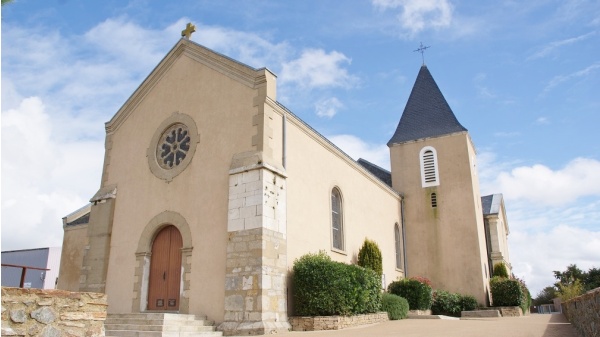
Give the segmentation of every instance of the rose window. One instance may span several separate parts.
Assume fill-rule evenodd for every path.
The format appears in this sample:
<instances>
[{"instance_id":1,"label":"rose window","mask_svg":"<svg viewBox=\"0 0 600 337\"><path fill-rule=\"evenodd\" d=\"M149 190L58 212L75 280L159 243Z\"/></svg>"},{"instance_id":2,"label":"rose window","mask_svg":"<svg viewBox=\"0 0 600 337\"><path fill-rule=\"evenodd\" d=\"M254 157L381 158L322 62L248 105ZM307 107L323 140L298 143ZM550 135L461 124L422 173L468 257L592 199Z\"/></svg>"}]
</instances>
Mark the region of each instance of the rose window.
<instances>
[{"instance_id":1,"label":"rose window","mask_svg":"<svg viewBox=\"0 0 600 337\"><path fill-rule=\"evenodd\" d=\"M188 152L190 149L190 143L191 139L187 127L182 124L174 124L167 129L162 135L157 148L157 159L159 166L165 169L171 169L181 164L186 157Z\"/></svg>"}]
</instances>

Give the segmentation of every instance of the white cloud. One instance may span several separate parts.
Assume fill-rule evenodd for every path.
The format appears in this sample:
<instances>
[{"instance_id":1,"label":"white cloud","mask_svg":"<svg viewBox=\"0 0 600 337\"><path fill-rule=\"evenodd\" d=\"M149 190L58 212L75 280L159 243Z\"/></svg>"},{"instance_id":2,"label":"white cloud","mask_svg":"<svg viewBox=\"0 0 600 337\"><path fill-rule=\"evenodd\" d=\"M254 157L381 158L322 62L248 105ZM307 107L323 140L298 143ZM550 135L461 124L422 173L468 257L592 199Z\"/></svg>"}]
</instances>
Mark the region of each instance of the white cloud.
<instances>
[{"instance_id":1,"label":"white cloud","mask_svg":"<svg viewBox=\"0 0 600 337\"><path fill-rule=\"evenodd\" d=\"M532 60L545 57L550 54L557 49L561 47L582 41L596 34L596 32L594 31L576 37L555 41L549 43L540 50L536 52L532 55L527 58L527 60Z\"/></svg>"},{"instance_id":2,"label":"white cloud","mask_svg":"<svg viewBox=\"0 0 600 337\"><path fill-rule=\"evenodd\" d=\"M193 40L207 47L220 52L253 67L258 68L269 66L279 67L279 65L285 62L293 51L292 47L286 42L274 43L263 38L257 34L238 31L216 26L200 26L192 37Z\"/></svg>"},{"instance_id":3,"label":"white cloud","mask_svg":"<svg viewBox=\"0 0 600 337\"><path fill-rule=\"evenodd\" d=\"M545 125L550 124L550 122L548 118L546 117L540 117L538 118L537 118L535 122L540 125Z\"/></svg>"},{"instance_id":4,"label":"white cloud","mask_svg":"<svg viewBox=\"0 0 600 337\"><path fill-rule=\"evenodd\" d=\"M495 98L496 96L484 83L487 77L487 74L483 73L478 73L473 80L476 88L480 97L487 98Z\"/></svg>"},{"instance_id":5,"label":"white cloud","mask_svg":"<svg viewBox=\"0 0 600 337\"><path fill-rule=\"evenodd\" d=\"M389 171L390 167L389 148L384 144L376 144L368 143L353 135L342 134L340 135L327 136L328 139L354 159L357 160L361 158L365 159Z\"/></svg>"},{"instance_id":6,"label":"white cloud","mask_svg":"<svg viewBox=\"0 0 600 337\"><path fill-rule=\"evenodd\" d=\"M58 141L50 122L50 118L41 99L37 97L31 97L23 100L17 109L11 109L2 112L2 234L2 250L55 246L62 245L62 217L85 204L99 184L100 174L102 167L103 141L80 141L72 142Z\"/></svg>"},{"instance_id":7,"label":"white cloud","mask_svg":"<svg viewBox=\"0 0 600 337\"><path fill-rule=\"evenodd\" d=\"M597 62L583 69L566 75L562 75L556 76L548 83L544 89L544 92L548 92L553 88L563 82L573 79L586 76L592 73L598 69L600 69L600 62Z\"/></svg>"},{"instance_id":8,"label":"white cloud","mask_svg":"<svg viewBox=\"0 0 600 337\"><path fill-rule=\"evenodd\" d=\"M594 267L600 267L598 258L600 254L600 231L594 231L567 225L557 225L546 231L530 232L520 230L512 231L509 237L510 252L513 263L513 272L517 277L524 278L533 296L545 287L553 285L555 281L552 271L563 270L570 264L575 264L584 271Z\"/></svg>"},{"instance_id":9,"label":"white cloud","mask_svg":"<svg viewBox=\"0 0 600 337\"><path fill-rule=\"evenodd\" d=\"M453 18L453 7L448 0L372 0L373 5L378 8L384 10L389 10L402 9L398 17L402 27L413 35L429 28L438 29L446 28L451 26Z\"/></svg>"},{"instance_id":10,"label":"white cloud","mask_svg":"<svg viewBox=\"0 0 600 337\"><path fill-rule=\"evenodd\" d=\"M501 172L494 181L494 185L505 194L506 198L510 200L526 200L530 202L552 206L557 206L576 202L578 198L589 196L600 196L600 161L584 158L575 158L563 168L555 171L541 164L517 167L508 172Z\"/></svg>"},{"instance_id":11,"label":"white cloud","mask_svg":"<svg viewBox=\"0 0 600 337\"><path fill-rule=\"evenodd\" d=\"M328 53L321 49L305 49L299 58L285 63L282 66L280 78L283 82L296 84L305 89L342 87L343 88L351 88L356 84L358 79L349 73L347 69L343 68L342 64L350 64L351 60L340 52L334 51Z\"/></svg>"},{"instance_id":12,"label":"white cloud","mask_svg":"<svg viewBox=\"0 0 600 337\"><path fill-rule=\"evenodd\" d=\"M502 193L505 198L508 222L510 228L509 243L510 257L514 273L519 277L524 278L534 297L541 289L554 283L552 271L564 269L567 265L575 263L582 269L600 266L597 261L600 254L600 162L592 159L577 158L568 163L564 168L553 170L543 165L525 166L518 162L499 161L493 152L484 151L478 155L479 176L483 195L493 193Z\"/></svg>"},{"instance_id":13,"label":"white cloud","mask_svg":"<svg viewBox=\"0 0 600 337\"><path fill-rule=\"evenodd\" d=\"M329 98L320 100L315 104L315 108L317 116L322 117L329 118L329 119L336 115L339 109L343 108L344 106L336 97Z\"/></svg>"}]
</instances>

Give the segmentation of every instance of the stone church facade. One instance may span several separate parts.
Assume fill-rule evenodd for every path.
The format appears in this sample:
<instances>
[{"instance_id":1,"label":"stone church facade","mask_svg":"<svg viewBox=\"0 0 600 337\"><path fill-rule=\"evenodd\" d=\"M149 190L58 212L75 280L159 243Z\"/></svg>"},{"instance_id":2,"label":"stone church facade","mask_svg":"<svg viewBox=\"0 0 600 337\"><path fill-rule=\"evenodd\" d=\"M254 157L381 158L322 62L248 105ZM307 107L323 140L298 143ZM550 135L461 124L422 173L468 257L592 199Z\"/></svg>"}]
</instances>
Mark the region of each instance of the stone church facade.
<instances>
[{"instance_id":1,"label":"stone church facade","mask_svg":"<svg viewBox=\"0 0 600 337\"><path fill-rule=\"evenodd\" d=\"M269 333L289 329L288 316L293 314L289 275L294 260L305 254L322 250L338 262L353 263L365 238L375 241L383 252L383 287L399 278L417 276L429 277L435 288L472 295L483 305L489 302L489 279L493 263L504 262L510 268L506 238L509 231L501 194L480 197L475 150L466 128L460 125L425 65L421 68L395 134L390 141L391 172L362 159L351 158L277 101L276 75L266 68L254 69L182 37L106 125L105 159L100 187L87 206L63 218L64 243L58 287L65 290L102 292L108 295L109 313L172 312L207 315L227 334Z\"/></svg>"}]
</instances>

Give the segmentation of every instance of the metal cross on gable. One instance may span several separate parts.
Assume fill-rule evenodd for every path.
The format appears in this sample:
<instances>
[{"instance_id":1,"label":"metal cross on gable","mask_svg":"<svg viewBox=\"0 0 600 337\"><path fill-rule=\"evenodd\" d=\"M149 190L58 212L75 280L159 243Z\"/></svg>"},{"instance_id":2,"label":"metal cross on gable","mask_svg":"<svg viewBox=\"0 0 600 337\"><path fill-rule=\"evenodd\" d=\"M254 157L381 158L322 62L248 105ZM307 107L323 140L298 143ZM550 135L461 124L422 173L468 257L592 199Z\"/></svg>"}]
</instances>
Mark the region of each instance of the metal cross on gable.
<instances>
[{"instance_id":1,"label":"metal cross on gable","mask_svg":"<svg viewBox=\"0 0 600 337\"><path fill-rule=\"evenodd\" d=\"M422 55L422 59L423 65L425 65L424 60L424 53L426 49L430 48L430 46L424 46L421 41L419 48L413 51L414 52L420 52Z\"/></svg>"},{"instance_id":2,"label":"metal cross on gable","mask_svg":"<svg viewBox=\"0 0 600 337\"><path fill-rule=\"evenodd\" d=\"M187 23L186 28L181 32L181 36L186 38L189 40L193 32L194 34L196 27L191 23Z\"/></svg>"}]
</instances>

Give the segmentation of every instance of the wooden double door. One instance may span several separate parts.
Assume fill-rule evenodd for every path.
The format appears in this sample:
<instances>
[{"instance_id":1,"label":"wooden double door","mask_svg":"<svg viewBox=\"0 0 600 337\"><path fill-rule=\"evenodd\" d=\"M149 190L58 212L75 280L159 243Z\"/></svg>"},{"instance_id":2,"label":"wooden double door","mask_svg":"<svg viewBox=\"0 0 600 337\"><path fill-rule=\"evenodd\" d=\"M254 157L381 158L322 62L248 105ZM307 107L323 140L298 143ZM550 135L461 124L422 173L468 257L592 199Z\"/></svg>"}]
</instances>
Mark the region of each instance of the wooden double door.
<instances>
[{"instance_id":1,"label":"wooden double door","mask_svg":"<svg viewBox=\"0 0 600 337\"><path fill-rule=\"evenodd\" d=\"M153 241L150 268L149 282L148 303L148 310L171 311L179 311L181 275L181 262L182 254L181 250L183 244L182 237L178 229L174 225L169 225L160 230Z\"/></svg>"}]
</instances>

